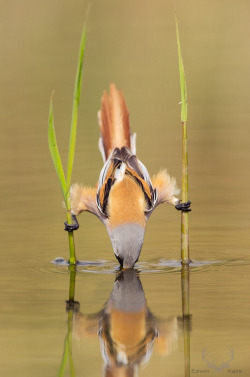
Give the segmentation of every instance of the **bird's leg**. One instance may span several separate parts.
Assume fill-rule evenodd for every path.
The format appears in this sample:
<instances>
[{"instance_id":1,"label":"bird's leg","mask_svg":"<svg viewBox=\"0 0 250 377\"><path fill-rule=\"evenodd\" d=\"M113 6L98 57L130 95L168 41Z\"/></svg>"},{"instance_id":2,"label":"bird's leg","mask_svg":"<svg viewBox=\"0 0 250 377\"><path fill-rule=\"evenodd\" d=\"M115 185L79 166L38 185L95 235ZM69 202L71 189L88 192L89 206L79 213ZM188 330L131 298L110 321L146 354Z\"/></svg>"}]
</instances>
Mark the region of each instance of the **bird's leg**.
<instances>
[{"instance_id":1,"label":"bird's leg","mask_svg":"<svg viewBox=\"0 0 250 377\"><path fill-rule=\"evenodd\" d=\"M191 210L191 208L189 208L191 204L191 203L192 202L188 201L184 203L183 204L180 200L179 203L175 205L175 208L180 211L180 210L184 212L190 212Z\"/></svg>"},{"instance_id":2,"label":"bird's leg","mask_svg":"<svg viewBox=\"0 0 250 377\"><path fill-rule=\"evenodd\" d=\"M68 222L64 222L65 227L64 230L70 232L77 230L79 228L79 224L75 215L71 214L73 215L71 215L73 223L71 224L66 223Z\"/></svg>"}]
</instances>

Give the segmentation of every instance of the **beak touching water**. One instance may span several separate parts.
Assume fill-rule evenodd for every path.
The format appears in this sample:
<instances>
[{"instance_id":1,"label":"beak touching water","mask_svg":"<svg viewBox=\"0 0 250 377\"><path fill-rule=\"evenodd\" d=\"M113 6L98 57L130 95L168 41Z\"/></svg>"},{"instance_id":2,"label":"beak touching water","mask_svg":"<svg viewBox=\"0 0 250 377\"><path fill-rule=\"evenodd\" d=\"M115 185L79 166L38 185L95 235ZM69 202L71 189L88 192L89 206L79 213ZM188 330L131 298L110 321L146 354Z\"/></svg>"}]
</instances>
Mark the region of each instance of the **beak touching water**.
<instances>
[{"instance_id":1,"label":"beak touching water","mask_svg":"<svg viewBox=\"0 0 250 377\"><path fill-rule=\"evenodd\" d=\"M108 231L111 241L115 255L119 261L122 267L126 269L128 268L132 268L139 258L144 238L145 228L142 226L135 223L126 224L120 225L113 229Z\"/></svg>"}]
</instances>

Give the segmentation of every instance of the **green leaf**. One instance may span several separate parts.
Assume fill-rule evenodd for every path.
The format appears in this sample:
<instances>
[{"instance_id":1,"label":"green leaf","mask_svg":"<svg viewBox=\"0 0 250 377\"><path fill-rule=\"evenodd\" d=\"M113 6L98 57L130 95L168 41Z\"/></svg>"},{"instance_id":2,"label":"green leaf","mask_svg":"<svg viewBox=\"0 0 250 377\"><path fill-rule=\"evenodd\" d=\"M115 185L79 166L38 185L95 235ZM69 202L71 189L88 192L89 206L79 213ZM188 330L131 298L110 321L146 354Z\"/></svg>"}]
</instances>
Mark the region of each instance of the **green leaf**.
<instances>
[{"instance_id":1,"label":"green leaf","mask_svg":"<svg viewBox=\"0 0 250 377\"><path fill-rule=\"evenodd\" d=\"M73 166L76 138L77 127L78 111L79 104L80 100L82 81L82 71L83 61L86 43L86 37L87 25L85 21L84 25L81 38L76 75L75 81L74 94L73 104L72 117L70 135L69 147L68 158L67 175L66 186L66 192L69 192L70 185Z\"/></svg>"},{"instance_id":2,"label":"green leaf","mask_svg":"<svg viewBox=\"0 0 250 377\"><path fill-rule=\"evenodd\" d=\"M49 126L48 135L49 147L53 162L59 179L63 194L63 196L66 203L66 186L65 177L59 152L57 144L55 129L54 125L53 108L53 104L52 97L50 101L49 118Z\"/></svg>"},{"instance_id":3,"label":"green leaf","mask_svg":"<svg viewBox=\"0 0 250 377\"><path fill-rule=\"evenodd\" d=\"M180 78L181 98L181 121L183 122L187 122L187 94L186 81L184 68L183 61L181 53L181 49L180 45L179 34L178 26L177 17L175 17L176 23L177 44L178 51L179 69Z\"/></svg>"}]
</instances>

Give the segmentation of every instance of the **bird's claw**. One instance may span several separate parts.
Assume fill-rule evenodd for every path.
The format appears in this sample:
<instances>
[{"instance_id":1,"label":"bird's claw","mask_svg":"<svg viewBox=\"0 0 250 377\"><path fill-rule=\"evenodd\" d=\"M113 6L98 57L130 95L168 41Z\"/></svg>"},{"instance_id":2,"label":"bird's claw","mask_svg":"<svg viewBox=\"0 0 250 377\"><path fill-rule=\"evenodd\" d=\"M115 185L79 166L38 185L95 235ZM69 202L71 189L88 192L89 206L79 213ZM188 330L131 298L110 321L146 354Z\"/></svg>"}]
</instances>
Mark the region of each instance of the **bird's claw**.
<instances>
[{"instance_id":1,"label":"bird's claw","mask_svg":"<svg viewBox=\"0 0 250 377\"><path fill-rule=\"evenodd\" d=\"M175 204L175 207L176 209L180 211L180 210L184 212L190 212L191 210L191 208L189 208L191 204L191 203L192 202L188 201L184 203L179 202L176 206Z\"/></svg>"},{"instance_id":2,"label":"bird's claw","mask_svg":"<svg viewBox=\"0 0 250 377\"><path fill-rule=\"evenodd\" d=\"M65 227L64 230L70 232L77 230L79 228L79 224L75 215L71 215L72 217L72 222L73 220L72 224L68 224L67 222L64 222Z\"/></svg>"},{"instance_id":3,"label":"bird's claw","mask_svg":"<svg viewBox=\"0 0 250 377\"><path fill-rule=\"evenodd\" d=\"M77 301L71 300L67 300L66 303L66 310L68 313L71 309L72 310L75 312L79 312L80 308L80 303Z\"/></svg>"}]
</instances>

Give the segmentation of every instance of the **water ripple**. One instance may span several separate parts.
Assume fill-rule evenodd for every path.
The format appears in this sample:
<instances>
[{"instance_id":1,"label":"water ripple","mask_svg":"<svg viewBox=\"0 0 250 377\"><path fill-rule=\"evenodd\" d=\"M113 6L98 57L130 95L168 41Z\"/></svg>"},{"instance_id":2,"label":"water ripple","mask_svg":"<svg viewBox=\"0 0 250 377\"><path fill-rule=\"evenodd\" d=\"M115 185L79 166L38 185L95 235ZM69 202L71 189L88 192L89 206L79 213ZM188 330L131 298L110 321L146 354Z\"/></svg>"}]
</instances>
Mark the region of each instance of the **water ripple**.
<instances>
[{"instance_id":1,"label":"water ripple","mask_svg":"<svg viewBox=\"0 0 250 377\"><path fill-rule=\"evenodd\" d=\"M138 262L134 267L142 274L149 273L153 274L158 273L179 273L182 268L181 260L172 260L160 259L146 262ZM232 267L242 266L250 264L250 260L244 260L233 259L229 260L222 260L200 261L192 261L189 266L190 272L193 273L205 272L223 270ZM120 266L114 261L97 260L93 261L79 261L76 268L79 273L87 273L110 274L116 273L120 270ZM51 263L40 268L40 272L67 274L69 273L68 267L69 265L68 261L60 257L52 261Z\"/></svg>"}]
</instances>

